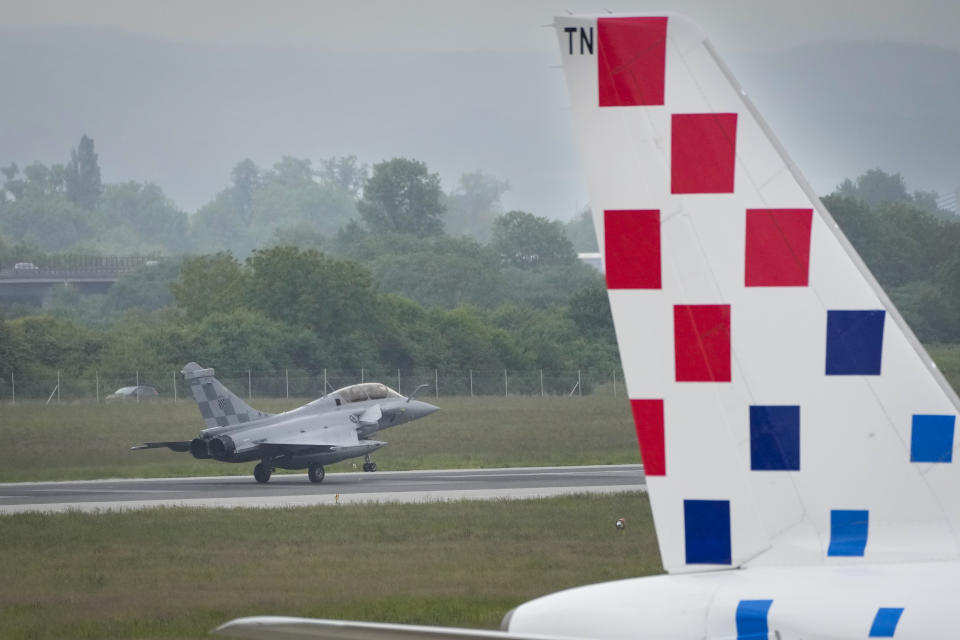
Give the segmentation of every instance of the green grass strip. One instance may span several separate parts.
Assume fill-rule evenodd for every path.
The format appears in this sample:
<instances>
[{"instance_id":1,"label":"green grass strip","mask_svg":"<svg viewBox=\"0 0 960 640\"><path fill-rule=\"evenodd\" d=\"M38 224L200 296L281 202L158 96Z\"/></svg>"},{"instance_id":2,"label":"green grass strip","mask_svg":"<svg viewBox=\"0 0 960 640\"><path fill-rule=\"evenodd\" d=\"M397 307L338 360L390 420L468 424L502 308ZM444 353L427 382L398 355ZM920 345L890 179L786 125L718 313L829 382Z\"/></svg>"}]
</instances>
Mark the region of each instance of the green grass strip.
<instances>
[{"instance_id":1,"label":"green grass strip","mask_svg":"<svg viewBox=\"0 0 960 640\"><path fill-rule=\"evenodd\" d=\"M287 509L205 509L171 508L124 512L0 515L0 571L7 577L0 589L0 627L4 638L204 638L210 629L234 617L267 614L495 628L508 609L538 596L571 586L661 572L647 495L632 493L606 496L584 495L521 501L473 501L404 505L353 505ZM614 528L618 517L628 519L625 531Z\"/></svg>"}]
</instances>

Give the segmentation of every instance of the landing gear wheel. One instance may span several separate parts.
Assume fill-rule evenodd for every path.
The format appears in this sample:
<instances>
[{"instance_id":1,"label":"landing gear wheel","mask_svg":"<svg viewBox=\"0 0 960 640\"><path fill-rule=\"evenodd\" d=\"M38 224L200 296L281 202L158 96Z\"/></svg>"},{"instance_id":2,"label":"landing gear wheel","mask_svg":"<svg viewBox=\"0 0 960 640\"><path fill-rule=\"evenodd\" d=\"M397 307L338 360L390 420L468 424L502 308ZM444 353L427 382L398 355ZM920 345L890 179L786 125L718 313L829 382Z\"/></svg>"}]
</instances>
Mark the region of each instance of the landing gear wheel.
<instances>
[{"instance_id":1,"label":"landing gear wheel","mask_svg":"<svg viewBox=\"0 0 960 640\"><path fill-rule=\"evenodd\" d=\"M272 473L272 469L270 466L260 463L255 466L254 473L254 477L258 483L267 483L270 479Z\"/></svg>"},{"instance_id":2,"label":"landing gear wheel","mask_svg":"<svg viewBox=\"0 0 960 640\"><path fill-rule=\"evenodd\" d=\"M376 463L372 462L369 465L369 471L371 472L375 472L377 471L377 467Z\"/></svg>"},{"instance_id":3,"label":"landing gear wheel","mask_svg":"<svg viewBox=\"0 0 960 640\"><path fill-rule=\"evenodd\" d=\"M322 482L325 477L325 472L324 467L320 464L311 464L308 469L308 476L311 482L316 483Z\"/></svg>"},{"instance_id":4,"label":"landing gear wheel","mask_svg":"<svg viewBox=\"0 0 960 640\"><path fill-rule=\"evenodd\" d=\"M374 472L378 469L376 463L370 462L365 462L362 466L363 472Z\"/></svg>"}]
</instances>

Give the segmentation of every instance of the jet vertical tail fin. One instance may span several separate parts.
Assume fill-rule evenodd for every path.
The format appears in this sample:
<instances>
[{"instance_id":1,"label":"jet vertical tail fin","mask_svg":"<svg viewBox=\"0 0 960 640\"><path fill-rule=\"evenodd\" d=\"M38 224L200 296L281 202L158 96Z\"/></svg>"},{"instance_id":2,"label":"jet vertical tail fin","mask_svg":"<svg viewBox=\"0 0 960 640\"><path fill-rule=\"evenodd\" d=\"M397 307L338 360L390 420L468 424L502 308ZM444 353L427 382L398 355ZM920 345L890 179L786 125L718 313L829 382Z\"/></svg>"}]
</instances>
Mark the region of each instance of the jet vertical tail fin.
<instances>
[{"instance_id":1,"label":"jet vertical tail fin","mask_svg":"<svg viewBox=\"0 0 960 640\"><path fill-rule=\"evenodd\" d=\"M272 415L252 408L243 400L227 388L215 378L213 368L203 368L193 361L185 366L181 372L190 389L204 419L206 428L237 425Z\"/></svg>"},{"instance_id":2,"label":"jet vertical tail fin","mask_svg":"<svg viewBox=\"0 0 960 640\"><path fill-rule=\"evenodd\" d=\"M736 567L938 560L960 558L960 469L953 459L959 400L701 32L682 16L558 16L555 23L603 256L610 302L664 564L669 572L685 572Z\"/></svg>"}]
</instances>

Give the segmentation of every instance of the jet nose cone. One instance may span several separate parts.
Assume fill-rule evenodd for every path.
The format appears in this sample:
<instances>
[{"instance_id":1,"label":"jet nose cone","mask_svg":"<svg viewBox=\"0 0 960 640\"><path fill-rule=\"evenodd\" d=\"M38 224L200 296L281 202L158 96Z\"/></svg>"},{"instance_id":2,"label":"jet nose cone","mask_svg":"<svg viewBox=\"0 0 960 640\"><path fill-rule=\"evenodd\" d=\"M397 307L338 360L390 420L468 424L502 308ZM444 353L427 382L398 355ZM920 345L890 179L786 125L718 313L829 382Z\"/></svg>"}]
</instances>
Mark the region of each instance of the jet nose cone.
<instances>
[{"instance_id":1,"label":"jet nose cone","mask_svg":"<svg viewBox=\"0 0 960 640\"><path fill-rule=\"evenodd\" d=\"M408 403L407 412L411 417L411 419L415 419L427 416L439 410L439 407L436 406L429 403L417 400L412 400Z\"/></svg>"}]
</instances>

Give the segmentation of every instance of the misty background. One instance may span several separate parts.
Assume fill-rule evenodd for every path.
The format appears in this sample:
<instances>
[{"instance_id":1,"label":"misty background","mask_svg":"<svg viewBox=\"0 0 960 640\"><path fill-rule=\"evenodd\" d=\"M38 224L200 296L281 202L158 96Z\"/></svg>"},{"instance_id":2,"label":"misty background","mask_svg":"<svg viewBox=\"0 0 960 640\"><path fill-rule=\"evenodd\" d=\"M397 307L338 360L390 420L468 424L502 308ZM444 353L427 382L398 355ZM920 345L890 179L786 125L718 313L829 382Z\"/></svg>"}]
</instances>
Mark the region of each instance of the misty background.
<instances>
[{"instance_id":1,"label":"misty background","mask_svg":"<svg viewBox=\"0 0 960 640\"><path fill-rule=\"evenodd\" d=\"M0 61L4 69L0 110L0 281L57 276L56 285L28 293L0 285L0 383L46 395L59 372L94 381L99 373L168 372L191 360L213 363L225 372L296 370L312 376L328 368L362 372L485 372L498 381L505 370L565 372L553 391L568 393L571 379L613 380L620 366L603 276L576 256L596 248L555 39L545 23L564 9L555 2L327 1L245 2L0 0ZM677 0L670 5L700 23L831 213L916 332L954 384L960 384L960 228L955 190L960 182L960 52L954 40L960 5L921 0L907 5L861 0L784 4L745 0ZM62 271L114 268L116 281L105 293L61 283ZM608 1L610 10L656 10L647 3ZM601 11L598 1L585 0L578 9Z\"/></svg>"},{"instance_id":2,"label":"misty background","mask_svg":"<svg viewBox=\"0 0 960 640\"><path fill-rule=\"evenodd\" d=\"M0 59L4 67L4 96L0 104L0 164L64 163L83 133L95 140L104 182L155 182L178 207L192 213L229 185L231 169L245 157L266 168L286 156L313 160L353 154L366 165L399 156L419 159L441 176L444 190L453 192L462 173L480 170L511 185L502 198L503 209L520 209L555 219L572 219L588 200L580 175L565 87L555 52L537 49L494 51L334 51L315 46L197 45L111 31L62 29L0 29ZM960 185L957 156L960 145L960 52L932 45L883 41L843 41L806 44L773 51L738 51L724 57L819 195L830 193L843 181L875 167L902 174L910 188L948 194Z\"/></svg>"}]
</instances>

